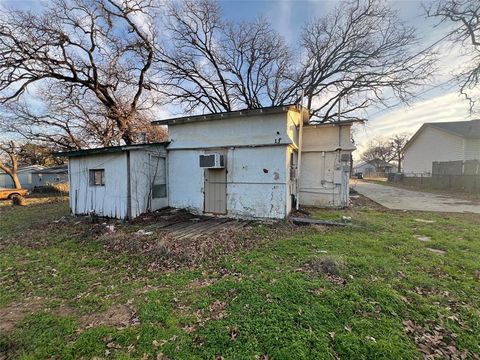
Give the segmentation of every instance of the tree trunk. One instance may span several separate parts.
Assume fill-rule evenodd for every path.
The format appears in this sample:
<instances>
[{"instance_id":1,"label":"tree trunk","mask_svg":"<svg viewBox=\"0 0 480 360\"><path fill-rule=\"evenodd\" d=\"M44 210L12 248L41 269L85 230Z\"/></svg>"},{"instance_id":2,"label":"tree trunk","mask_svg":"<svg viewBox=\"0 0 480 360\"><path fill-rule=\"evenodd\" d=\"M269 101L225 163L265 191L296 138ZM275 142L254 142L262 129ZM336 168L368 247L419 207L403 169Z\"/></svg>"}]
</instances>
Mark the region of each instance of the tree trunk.
<instances>
[{"instance_id":1,"label":"tree trunk","mask_svg":"<svg viewBox=\"0 0 480 360\"><path fill-rule=\"evenodd\" d=\"M401 165L402 159L400 155L398 158L397 172L400 173L401 173L402 163Z\"/></svg>"},{"instance_id":2,"label":"tree trunk","mask_svg":"<svg viewBox=\"0 0 480 360\"><path fill-rule=\"evenodd\" d=\"M18 176L16 172L15 172L11 174L9 174L12 179L13 183L14 183L15 189L21 189L21 184L19 180Z\"/></svg>"}]
</instances>

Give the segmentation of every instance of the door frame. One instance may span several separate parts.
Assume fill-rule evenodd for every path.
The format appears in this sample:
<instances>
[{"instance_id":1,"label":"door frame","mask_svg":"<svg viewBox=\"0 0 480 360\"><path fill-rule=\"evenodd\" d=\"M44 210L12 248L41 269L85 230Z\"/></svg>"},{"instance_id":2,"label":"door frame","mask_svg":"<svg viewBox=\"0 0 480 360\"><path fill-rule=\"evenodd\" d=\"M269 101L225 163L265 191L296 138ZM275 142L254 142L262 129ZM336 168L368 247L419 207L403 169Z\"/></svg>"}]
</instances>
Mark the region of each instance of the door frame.
<instances>
[{"instance_id":1,"label":"door frame","mask_svg":"<svg viewBox=\"0 0 480 360\"><path fill-rule=\"evenodd\" d=\"M221 215L225 215L228 213L227 202L228 195L227 188L227 172L228 174L227 165L227 156L228 150L224 148L219 148L215 149L210 149L204 150L204 154L208 154L217 153L224 155L224 168L220 169L211 169L205 168L203 175L203 213L208 214ZM216 212L206 211L206 179L207 171L223 171L225 175L225 207L224 212Z\"/></svg>"}]
</instances>

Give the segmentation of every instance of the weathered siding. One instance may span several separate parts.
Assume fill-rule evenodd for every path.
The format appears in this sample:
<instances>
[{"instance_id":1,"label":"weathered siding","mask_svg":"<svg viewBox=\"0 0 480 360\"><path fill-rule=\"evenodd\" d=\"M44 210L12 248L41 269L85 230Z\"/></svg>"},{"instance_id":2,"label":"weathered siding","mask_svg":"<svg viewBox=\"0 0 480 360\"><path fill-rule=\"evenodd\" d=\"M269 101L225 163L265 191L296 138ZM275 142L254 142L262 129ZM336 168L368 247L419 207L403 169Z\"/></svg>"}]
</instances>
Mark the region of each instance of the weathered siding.
<instances>
[{"instance_id":1,"label":"weathered siding","mask_svg":"<svg viewBox=\"0 0 480 360\"><path fill-rule=\"evenodd\" d=\"M287 134L286 113L282 114L265 114L246 118L242 117L231 118L209 121L178 124L169 126L169 138L171 142L168 148L170 150L185 148L204 148L234 146L245 146L280 143L283 144L289 144L293 142Z\"/></svg>"},{"instance_id":2,"label":"weathered siding","mask_svg":"<svg viewBox=\"0 0 480 360\"><path fill-rule=\"evenodd\" d=\"M417 174L422 174L431 173L432 169L432 162L437 161L450 161L463 160L464 156L464 141L461 137L427 126L426 126L406 148L403 163L404 172L407 176L412 173Z\"/></svg>"},{"instance_id":3,"label":"weathered siding","mask_svg":"<svg viewBox=\"0 0 480 360\"><path fill-rule=\"evenodd\" d=\"M203 198L204 176L203 170L199 166L199 155L204 153L204 151L198 150L175 150L168 152L168 174L169 196L169 206L176 208L185 208L195 213L199 213L203 212Z\"/></svg>"},{"instance_id":4,"label":"weathered siding","mask_svg":"<svg viewBox=\"0 0 480 360\"><path fill-rule=\"evenodd\" d=\"M349 155L355 148L354 144L350 141L350 126L319 125L321 126L308 126L303 129L303 143L302 150L301 171L299 183L299 200L301 205L312 206L324 206L341 207L348 206L349 199L348 195L349 189L349 161L341 161L341 154Z\"/></svg>"},{"instance_id":5,"label":"weathered siding","mask_svg":"<svg viewBox=\"0 0 480 360\"><path fill-rule=\"evenodd\" d=\"M131 212L130 216L133 218L145 212L168 206L168 198L165 198L164 203L157 206L151 201L152 193L152 182L156 164L153 163L152 156L166 157L166 152L162 146L153 150L140 150L130 151L130 171L131 193ZM167 195L168 193L168 186L167 188Z\"/></svg>"},{"instance_id":6,"label":"weathered siding","mask_svg":"<svg viewBox=\"0 0 480 360\"><path fill-rule=\"evenodd\" d=\"M237 148L228 150L227 195L227 213L232 216L251 217L274 218L284 218L287 214L286 193L286 188L287 178L285 161L287 150L287 146L268 146L256 148Z\"/></svg>"},{"instance_id":7,"label":"weathered siding","mask_svg":"<svg viewBox=\"0 0 480 360\"><path fill-rule=\"evenodd\" d=\"M70 185L70 207L73 214L87 214L92 212L100 216L116 218L125 218L127 215L127 161L126 152L109 154L75 157L70 158L69 163ZM105 169L105 186L90 186L89 181L89 169Z\"/></svg>"}]
</instances>

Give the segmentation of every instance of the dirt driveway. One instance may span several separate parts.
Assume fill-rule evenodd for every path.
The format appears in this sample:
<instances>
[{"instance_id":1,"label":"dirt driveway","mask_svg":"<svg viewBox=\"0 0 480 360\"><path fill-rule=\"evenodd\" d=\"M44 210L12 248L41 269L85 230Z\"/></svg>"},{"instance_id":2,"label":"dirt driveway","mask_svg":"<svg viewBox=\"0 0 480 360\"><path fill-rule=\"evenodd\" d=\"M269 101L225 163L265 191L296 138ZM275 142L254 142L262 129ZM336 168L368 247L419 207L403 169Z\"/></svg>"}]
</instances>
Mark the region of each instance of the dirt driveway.
<instances>
[{"instance_id":1,"label":"dirt driveway","mask_svg":"<svg viewBox=\"0 0 480 360\"><path fill-rule=\"evenodd\" d=\"M356 181L352 184L352 188L361 194L389 209L429 211L442 212L454 212L461 213L465 212L476 213L480 213L480 204L472 202L467 200L424 192L407 190L395 187L370 183L363 181Z\"/></svg>"}]
</instances>

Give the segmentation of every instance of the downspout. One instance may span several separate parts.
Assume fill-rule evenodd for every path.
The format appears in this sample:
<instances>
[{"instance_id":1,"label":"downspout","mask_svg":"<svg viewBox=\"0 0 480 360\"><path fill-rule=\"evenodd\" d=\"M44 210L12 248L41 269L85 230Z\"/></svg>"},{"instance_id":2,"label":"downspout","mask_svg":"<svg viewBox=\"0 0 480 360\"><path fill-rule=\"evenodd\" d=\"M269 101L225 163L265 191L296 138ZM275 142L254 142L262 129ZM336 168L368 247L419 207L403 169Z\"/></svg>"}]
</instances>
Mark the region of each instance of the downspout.
<instances>
[{"instance_id":1,"label":"downspout","mask_svg":"<svg viewBox=\"0 0 480 360\"><path fill-rule=\"evenodd\" d=\"M127 219L130 220L131 218L131 188L130 159L130 151L128 150L126 151L127 173Z\"/></svg>"},{"instance_id":2,"label":"downspout","mask_svg":"<svg viewBox=\"0 0 480 360\"><path fill-rule=\"evenodd\" d=\"M300 187L301 165L302 152L303 138L303 95L302 98L300 113L299 137L298 142L298 157L297 162L298 160L297 169L297 180L296 178L297 183L296 190L296 210L299 210L299 206L300 206L299 202Z\"/></svg>"}]
</instances>

